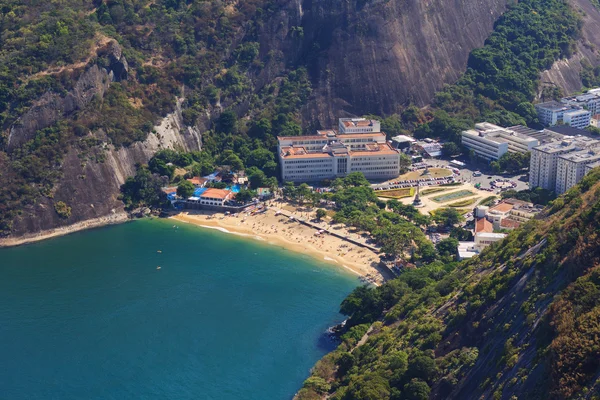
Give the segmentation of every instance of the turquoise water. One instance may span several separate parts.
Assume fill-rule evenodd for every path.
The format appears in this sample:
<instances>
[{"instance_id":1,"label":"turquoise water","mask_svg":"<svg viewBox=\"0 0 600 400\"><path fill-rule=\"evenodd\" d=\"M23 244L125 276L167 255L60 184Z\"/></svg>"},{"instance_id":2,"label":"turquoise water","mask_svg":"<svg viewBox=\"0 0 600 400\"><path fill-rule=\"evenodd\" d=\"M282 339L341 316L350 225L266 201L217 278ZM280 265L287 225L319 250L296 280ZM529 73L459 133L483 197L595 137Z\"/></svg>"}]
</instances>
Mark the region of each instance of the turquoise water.
<instances>
[{"instance_id":1,"label":"turquoise water","mask_svg":"<svg viewBox=\"0 0 600 400\"><path fill-rule=\"evenodd\" d=\"M0 250L0 398L13 399L290 399L307 376L312 365L331 348L322 336L327 327L343 319L337 311L342 300L360 282L345 271L269 245L223 233L180 224L176 230L171 221L156 220L136 222L79 233L27 246Z\"/></svg>"}]
</instances>

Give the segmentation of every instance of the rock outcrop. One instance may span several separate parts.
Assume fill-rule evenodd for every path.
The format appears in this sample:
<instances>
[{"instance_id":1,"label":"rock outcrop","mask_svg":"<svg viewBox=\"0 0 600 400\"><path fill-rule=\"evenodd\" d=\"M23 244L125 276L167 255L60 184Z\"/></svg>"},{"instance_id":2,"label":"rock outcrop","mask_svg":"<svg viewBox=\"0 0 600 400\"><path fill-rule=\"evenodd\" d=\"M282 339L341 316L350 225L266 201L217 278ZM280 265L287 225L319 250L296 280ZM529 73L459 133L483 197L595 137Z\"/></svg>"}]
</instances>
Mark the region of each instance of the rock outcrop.
<instances>
[{"instance_id":1,"label":"rock outcrop","mask_svg":"<svg viewBox=\"0 0 600 400\"><path fill-rule=\"evenodd\" d=\"M55 123L61 118L85 107L96 96L103 97L111 82L123 80L127 78L128 65L120 47L116 41L110 41L106 47L98 50L98 56L107 56L109 63L109 68L102 68L95 64L88 67L78 79L73 89L63 96L57 93L47 92L39 99L33 105L27 112L20 117L10 129L8 137L7 148L9 152L30 140L34 137L36 131L50 126Z\"/></svg>"},{"instance_id":2,"label":"rock outcrop","mask_svg":"<svg viewBox=\"0 0 600 400\"><path fill-rule=\"evenodd\" d=\"M45 231L107 216L124 214L123 203L118 199L120 187L129 176L135 175L137 163L146 163L156 151L166 148L175 148L190 151L200 149L201 134L196 129L182 129L183 123L179 112L175 111L164 118L156 129L156 133L151 133L144 142L138 142L128 147L116 149L111 146L103 149L95 149L97 156L82 160L76 148L70 149L63 162L62 169L63 176L57 186L52 200L45 198L40 198L38 203L24 210L21 216L16 218L13 225L13 233L9 239L20 236ZM66 219L60 218L54 209L53 202L62 201L72 208L71 216ZM103 159L102 163L91 159L92 158ZM183 99L178 99L179 105Z\"/></svg>"},{"instance_id":3,"label":"rock outcrop","mask_svg":"<svg viewBox=\"0 0 600 400\"><path fill-rule=\"evenodd\" d=\"M453 83L464 72L470 51L482 45L492 30L494 22L506 9L507 0L395 0L381 1L349 0L331 0L323 2L305 0L300 4L296 1L287 8L295 10L293 14L300 15L303 38L302 51L296 57L308 60L315 90L315 97L309 108L308 116L315 116L322 124L331 124L338 117L347 113L357 115L372 113L381 115L397 112L410 103L423 106L430 102L435 92L448 83Z\"/></svg>"},{"instance_id":4,"label":"rock outcrop","mask_svg":"<svg viewBox=\"0 0 600 400\"><path fill-rule=\"evenodd\" d=\"M571 6L580 13L583 24L581 37L577 43L576 50L570 59L556 61L551 68L542 74L541 79L540 94L545 86L556 87L560 87L565 95L582 90L583 83L580 75L585 65L592 66L596 66L600 65L600 11L588 0L569 0Z\"/></svg>"}]
</instances>

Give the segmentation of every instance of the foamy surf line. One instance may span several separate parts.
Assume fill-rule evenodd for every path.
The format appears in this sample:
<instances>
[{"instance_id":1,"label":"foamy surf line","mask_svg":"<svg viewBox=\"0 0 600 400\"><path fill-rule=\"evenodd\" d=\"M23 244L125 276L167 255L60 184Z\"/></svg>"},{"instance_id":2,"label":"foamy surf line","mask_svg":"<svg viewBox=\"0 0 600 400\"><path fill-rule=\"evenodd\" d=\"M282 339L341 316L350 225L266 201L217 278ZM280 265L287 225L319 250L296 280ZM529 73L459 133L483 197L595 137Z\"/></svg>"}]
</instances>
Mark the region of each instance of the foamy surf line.
<instances>
[{"instance_id":1,"label":"foamy surf line","mask_svg":"<svg viewBox=\"0 0 600 400\"><path fill-rule=\"evenodd\" d=\"M205 225L181 219L174 218L174 220L175 220L182 223L191 224L191 225L203 228L211 229L219 231L223 233L231 234L239 236L249 237L254 235L251 235L242 233L229 231L228 229L222 227L216 226Z\"/></svg>"}]
</instances>

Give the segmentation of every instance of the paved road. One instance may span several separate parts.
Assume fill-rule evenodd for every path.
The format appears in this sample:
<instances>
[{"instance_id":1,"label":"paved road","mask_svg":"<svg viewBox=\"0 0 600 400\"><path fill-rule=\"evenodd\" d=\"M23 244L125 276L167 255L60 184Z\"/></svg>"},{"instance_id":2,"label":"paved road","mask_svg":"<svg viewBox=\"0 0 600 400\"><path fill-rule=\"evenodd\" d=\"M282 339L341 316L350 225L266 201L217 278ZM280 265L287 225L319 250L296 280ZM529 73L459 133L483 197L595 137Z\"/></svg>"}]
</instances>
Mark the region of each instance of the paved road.
<instances>
[{"instance_id":1,"label":"paved road","mask_svg":"<svg viewBox=\"0 0 600 400\"><path fill-rule=\"evenodd\" d=\"M495 174L486 174L482 172L483 176L475 177L473 176L473 172L477 170L477 167L473 167L468 164L465 168L460 169L460 174L457 178L457 181L467 182L474 184L480 183L482 188L490 188L490 182L499 179L509 179L517 184L516 191L529 189L529 185L525 174L510 176L506 176ZM449 165L449 162L445 160L427 160L428 163L433 165L444 166Z\"/></svg>"}]
</instances>

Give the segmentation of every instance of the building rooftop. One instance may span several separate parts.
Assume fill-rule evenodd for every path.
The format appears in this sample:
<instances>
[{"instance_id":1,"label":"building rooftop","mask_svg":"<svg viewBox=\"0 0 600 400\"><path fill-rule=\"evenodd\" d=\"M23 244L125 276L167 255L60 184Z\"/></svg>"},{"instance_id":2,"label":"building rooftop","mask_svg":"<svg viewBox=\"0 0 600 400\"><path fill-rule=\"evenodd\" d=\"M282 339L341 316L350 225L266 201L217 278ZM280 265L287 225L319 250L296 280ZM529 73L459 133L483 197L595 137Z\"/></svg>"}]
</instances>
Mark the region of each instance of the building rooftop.
<instances>
[{"instance_id":1,"label":"building rooftop","mask_svg":"<svg viewBox=\"0 0 600 400\"><path fill-rule=\"evenodd\" d=\"M486 232L490 233L493 232L493 224L490 222L485 218L480 218L476 220L475 229L475 233L479 233Z\"/></svg>"},{"instance_id":2,"label":"building rooftop","mask_svg":"<svg viewBox=\"0 0 600 400\"><path fill-rule=\"evenodd\" d=\"M397 135L399 136L392 137L391 140L395 142L402 143L409 142L413 142L417 141L413 138L405 135Z\"/></svg>"},{"instance_id":3,"label":"building rooftop","mask_svg":"<svg viewBox=\"0 0 600 400\"><path fill-rule=\"evenodd\" d=\"M486 238L501 239L507 236L503 233L493 233L483 232L481 233L477 233L476 237L477 236L479 238Z\"/></svg>"},{"instance_id":4,"label":"building rooftop","mask_svg":"<svg viewBox=\"0 0 600 400\"><path fill-rule=\"evenodd\" d=\"M550 154L560 152L569 152L583 149L596 146L600 144L600 141L587 136L580 135L574 136L567 136L561 135L562 138L558 141L551 142L535 147L535 149Z\"/></svg>"},{"instance_id":5,"label":"building rooftop","mask_svg":"<svg viewBox=\"0 0 600 400\"><path fill-rule=\"evenodd\" d=\"M536 133L538 132L520 125L509 128L504 128L488 122L482 122L475 124L475 129L471 129L463 132L464 134L481 137L496 143L506 143L510 141L518 141L527 142L538 141L528 133L532 132Z\"/></svg>"},{"instance_id":6,"label":"building rooftop","mask_svg":"<svg viewBox=\"0 0 600 400\"><path fill-rule=\"evenodd\" d=\"M514 205L504 202L502 202L494 206L489 209L489 212L493 212L506 213L513 209Z\"/></svg>"},{"instance_id":7,"label":"building rooftop","mask_svg":"<svg viewBox=\"0 0 600 400\"><path fill-rule=\"evenodd\" d=\"M226 199L232 192L229 190L223 189L209 188L199 196L202 198L209 198Z\"/></svg>"},{"instance_id":8,"label":"building rooftop","mask_svg":"<svg viewBox=\"0 0 600 400\"><path fill-rule=\"evenodd\" d=\"M199 177L194 177L186 180L188 181L195 185L201 185L205 184L208 180L207 178Z\"/></svg>"},{"instance_id":9,"label":"building rooftop","mask_svg":"<svg viewBox=\"0 0 600 400\"><path fill-rule=\"evenodd\" d=\"M470 241L468 242L464 241L466 242L459 242L458 248L457 249L459 260L471 258L480 253L478 251L474 246L475 246L475 242Z\"/></svg>"},{"instance_id":10,"label":"building rooftop","mask_svg":"<svg viewBox=\"0 0 600 400\"><path fill-rule=\"evenodd\" d=\"M545 131L549 131L563 135L570 136L582 136L591 137L592 135L590 132L584 129L579 129L566 125L558 125L554 126L545 128Z\"/></svg>"},{"instance_id":11,"label":"building rooftop","mask_svg":"<svg viewBox=\"0 0 600 400\"><path fill-rule=\"evenodd\" d=\"M375 121L376 122L378 121L362 118L340 118L340 122L346 127L352 128L355 127L362 127L373 126Z\"/></svg>"},{"instance_id":12,"label":"building rooftop","mask_svg":"<svg viewBox=\"0 0 600 400\"><path fill-rule=\"evenodd\" d=\"M514 198L507 198L503 200L502 199L502 203L506 203L515 206L533 206L533 203L521 200Z\"/></svg>"},{"instance_id":13,"label":"building rooftop","mask_svg":"<svg viewBox=\"0 0 600 400\"><path fill-rule=\"evenodd\" d=\"M166 187L168 188L163 188L162 191L167 194L177 193L177 187Z\"/></svg>"},{"instance_id":14,"label":"building rooftop","mask_svg":"<svg viewBox=\"0 0 600 400\"><path fill-rule=\"evenodd\" d=\"M592 163L588 164L588 166L590 169L600 167L600 160L598 161L596 161Z\"/></svg>"},{"instance_id":15,"label":"building rooftop","mask_svg":"<svg viewBox=\"0 0 600 400\"><path fill-rule=\"evenodd\" d=\"M356 133L339 133L333 130L325 130L327 131L319 130L317 135L288 136L276 136L279 141L293 140L291 141L316 140L323 140L336 138L341 139L370 138L379 137L384 137L387 135L383 132Z\"/></svg>"},{"instance_id":16,"label":"building rooftop","mask_svg":"<svg viewBox=\"0 0 600 400\"><path fill-rule=\"evenodd\" d=\"M500 221L500 228L503 229L515 229L519 227L521 223L519 221L509 218L505 218Z\"/></svg>"},{"instance_id":17,"label":"building rooftop","mask_svg":"<svg viewBox=\"0 0 600 400\"><path fill-rule=\"evenodd\" d=\"M583 162L593 162L600 159L600 149L587 149L585 150L577 151L561 155L559 157L576 163Z\"/></svg>"},{"instance_id":18,"label":"building rooftop","mask_svg":"<svg viewBox=\"0 0 600 400\"><path fill-rule=\"evenodd\" d=\"M535 107L537 107L541 108L555 112L557 111L561 111L570 109L574 108L572 106L556 101L550 101L548 102L547 102L535 104Z\"/></svg>"},{"instance_id":19,"label":"building rooftop","mask_svg":"<svg viewBox=\"0 0 600 400\"><path fill-rule=\"evenodd\" d=\"M308 152L304 147L292 146L281 147L281 156L284 158L327 158L333 156L328 152Z\"/></svg>"},{"instance_id":20,"label":"building rooftop","mask_svg":"<svg viewBox=\"0 0 600 400\"><path fill-rule=\"evenodd\" d=\"M564 114L564 115L568 115L572 116L588 114L591 113L587 110L581 109L573 109L575 110L567 111Z\"/></svg>"}]
</instances>

